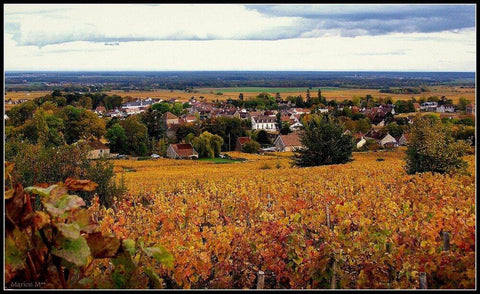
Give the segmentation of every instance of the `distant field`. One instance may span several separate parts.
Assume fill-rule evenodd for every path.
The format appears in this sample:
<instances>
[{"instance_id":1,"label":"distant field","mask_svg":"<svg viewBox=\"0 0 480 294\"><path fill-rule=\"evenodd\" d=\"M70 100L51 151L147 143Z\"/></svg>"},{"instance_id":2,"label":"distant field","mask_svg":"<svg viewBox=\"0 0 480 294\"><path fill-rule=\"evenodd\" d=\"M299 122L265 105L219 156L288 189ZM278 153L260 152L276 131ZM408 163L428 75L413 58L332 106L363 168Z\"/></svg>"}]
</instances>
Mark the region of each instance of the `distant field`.
<instances>
[{"instance_id":1,"label":"distant field","mask_svg":"<svg viewBox=\"0 0 480 294\"><path fill-rule=\"evenodd\" d=\"M281 88L254 87L240 87L236 88L201 88L195 89L202 93L218 92L237 93L252 93L250 92L259 93L263 92L272 93L289 93L293 92L296 93L301 92L305 92L309 88L305 87ZM320 89L323 91L339 90L340 88L329 87L329 88L325 87ZM309 91L312 93L318 91L318 87L314 87Z\"/></svg>"},{"instance_id":2,"label":"distant field","mask_svg":"<svg viewBox=\"0 0 480 294\"><path fill-rule=\"evenodd\" d=\"M424 97L425 99L431 96L435 96L440 97L445 95L448 99L452 99L454 103L457 103L460 97L464 97L471 101L475 101L475 89L471 88L465 88L442 86L432 87L430 92L426 92L419 94L402 94L382 93L377 89L352 89L327 87L321 88L322 96L326 97L329 100L334 99L341 101L355 97L364 97L369 94L376 98L384 98L391 97L394 101L399 100L408 100L413 97L417 99ZM261 88L247 87L245 88L199 88L198 91L205 92L211 92L215 93L220 92L224 95L214 98L221 100L219 97L231 97L238 98L239 94L243 93L245 98L254 97L262 92L266 92L274 96L278 91L284 99L288 96L296 96L301 95L305 98L307 88ZM312 97L317 97L318 88L312 88L310 91Z\"/></svg>"},{"instance_id":3,"label":"distant field","mask_svg":"<svg viewBox=\"0 0 480 294\"><path fill-rule=\"evenodd\" d=\"M129 96L134 98L145 99L149 97L167 100L174 98L182 102L188 101L191 97L195 97L197 100L202 99L206 101L224 101L230 99L238 99L240 93L243 93L245 99L252 98L263 92L266 92L274 96L278 91L284 99L288 96L299 96L306 97L306 92L307 88L279 88L257 87L245 87L241 88L202 88L194 89L199 93L190 93L179 90L132 91L128 92L117 90L105 92L106 94L111 95L115 94L124 97ZM355 97L364 97L369 94L376 98L384 98L391 97L394 101L399 100L408 100L413 97L417 99L435 96L440 97L445 95L448 99L452 99L454 103L458 103L459 97L464 97L473 102L475 101L475 88L464 88L445 86L439 86L437 87L432 87L430 92L426 92L419 94L402 94L380 93L378 89L354 89L325 87L321 87L322 95L329 100L334 99L338 101L342 101L346 99L351 99ZM50 91L44 91L22 92L8 92L5 96L6 99L12 98L13 100L24 99L31 99L43 96L52 92ZM318 88L312 88L310 91L312 97L317 97ZM5 104L6 111L14 105ZM223 95L216 95L219 91Z\"/></svg>"},{"instance_id":4,"label":"distant field","mask_svg":"<svg viewBox=\"0 0 480 294\"><path fill-rule=\"evenodd\" d=\"M18 91L16 92L5 92L4 99L7 100L11 99L11 100L15 101L21 99L33 99L44 96L51 93L51 91L31 91L33 92L25 91ZM5 109L6 111L11 109L11 108L16 105L10 104L4 104Z\"/></svg>"}]
</instances>

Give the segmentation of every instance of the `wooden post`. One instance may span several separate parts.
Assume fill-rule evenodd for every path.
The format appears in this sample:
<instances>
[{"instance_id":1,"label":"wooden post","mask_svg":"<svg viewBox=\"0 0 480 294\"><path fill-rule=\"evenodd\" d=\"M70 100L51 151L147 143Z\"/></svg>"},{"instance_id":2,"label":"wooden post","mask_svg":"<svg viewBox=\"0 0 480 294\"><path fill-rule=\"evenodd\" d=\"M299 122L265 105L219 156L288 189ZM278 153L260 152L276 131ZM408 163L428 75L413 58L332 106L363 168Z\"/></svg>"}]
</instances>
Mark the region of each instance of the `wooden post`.
<instances>
[{"instance_id":1,"label":"wooden post","mask_svg":"<svg viewBox=\"0 0 480 294\"><path fill-rule=\"evenodd\" d=\"M443 232L443 242L444 240L443 249L445 251L449 251L450 243L449 233L447 232Z\"/></svg>"},{"instance_id":2,"label":"wooden post","mask_svg":"<svg viewBox=\"0 0 480 294\"><path fill-rule=\"evenodd\" d=\"M326 211L327 227L330 228L331 228L330 225L330 219L329 210L328 203L326 207Z\"/></svg>"},{"instance_id":3,"label":"wooden post","mask_svg":"<svg viewBox=\"0 0 480 294\"><path fill-rule=\"evenodd\" d=\"M427 289L427 281L426 274L425 272L421 272L419 275L419 288L422 289Z\"/></svg>"},{"instance_id":4,"label":"wooden post","mask_svg":"<svg viewBox=\"0 0 480 294\"><path fill-rule=\"evenodd\" d=\"M257 289L264 289L264 287L265 273L262 271L258 271L257 276Z\"/></svg>"},{"instance_id":5,"label":"wooden post","mask_svg":"<svg viewBox=\"0 0 480 294\"><path fill-rule=\"evenodd\" d=\"M336 289L336 260L334 260L332 267L333 274L332 275L331 285L331 289Z\"/></svg>"}]
</instances>

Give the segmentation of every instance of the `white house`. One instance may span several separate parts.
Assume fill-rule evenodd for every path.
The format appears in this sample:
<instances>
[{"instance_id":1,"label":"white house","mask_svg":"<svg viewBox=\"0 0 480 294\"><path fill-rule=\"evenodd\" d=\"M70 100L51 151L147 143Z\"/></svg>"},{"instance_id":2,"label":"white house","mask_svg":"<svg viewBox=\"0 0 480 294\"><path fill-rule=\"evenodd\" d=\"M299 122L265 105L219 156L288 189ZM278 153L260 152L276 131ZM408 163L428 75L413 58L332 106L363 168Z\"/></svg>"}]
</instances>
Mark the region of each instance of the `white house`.
<instances>
[{"instance_id":1,"label":"white house","mask_svg":"<svg viewBox=\"0 0 480 294\"><path fill-rule=\"evenodd\" d=\"M398 143L396 139L388 133L381 139L380 139L379 143L381 146L385 146L385 144L390 143L394 145L396 148L398 145Z\"/></svg>"},{"instance_id":2,"label":"white house","mask_svg":"<svg viewBox=\"0 0 480 294\"><path fill-rule=\"evenodd\" d=\"M261 115L257 116L252 116L251 118L252 126L252 130L256 130L261 129L268 131L276 131L278 130L276 120L276 116L274 115L270 116Z\"/></svg>"}]
</instances>

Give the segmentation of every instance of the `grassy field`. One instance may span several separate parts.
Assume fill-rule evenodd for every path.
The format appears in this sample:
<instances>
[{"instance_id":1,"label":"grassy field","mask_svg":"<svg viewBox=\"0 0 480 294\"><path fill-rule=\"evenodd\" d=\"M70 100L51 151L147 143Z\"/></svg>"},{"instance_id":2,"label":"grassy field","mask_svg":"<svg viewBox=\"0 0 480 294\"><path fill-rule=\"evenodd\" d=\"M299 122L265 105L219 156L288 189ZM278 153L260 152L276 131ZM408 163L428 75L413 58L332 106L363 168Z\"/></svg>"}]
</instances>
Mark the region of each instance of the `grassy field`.
<instances>
[{"instance_id":1,"label":"grassy field","mask_svg":"<svg viewBox=\"0 0 480 294\"><path fill-rule=\"evenodd\" d=\"M115 94L123 97L126 96L143 99L148 97L159 98L166 100L175 98L183 102L188 101L192 96L198 99L202 96L207 101L224 101L230 99L238 99L240 93L243 93L245 99L254 97L263 92L267 92L274 97L278 91L284 99L288 96L296 96L301 95L305 98L307 88L268 88L244 87L242 88L197 88L198 93L187 93L177 90L172 91L166 90L159 90L146 92L142 91L125 92L121 91L115 91L105 92L110 95ZM471 101L475 101L475 89L443 86L431 87L431 92L426 92L419 94L400 94L382 93L377 89L352 89L327 87L321 88L323 96L329 100L334 99L338 101L342 101L346 99L351 99L355 97L364 97L369 94L376 98L384 98L391 97L394 101L399 100L408 100L413 97L417 99L424 98L426 99L431 96L436 96L438 97L445 96L456 104L460 97L464 97ZM310 91L312 97L316 97L318 88L312 88ZM223 95L216 95L219 91Z\"/></svg>"}]
</instances>

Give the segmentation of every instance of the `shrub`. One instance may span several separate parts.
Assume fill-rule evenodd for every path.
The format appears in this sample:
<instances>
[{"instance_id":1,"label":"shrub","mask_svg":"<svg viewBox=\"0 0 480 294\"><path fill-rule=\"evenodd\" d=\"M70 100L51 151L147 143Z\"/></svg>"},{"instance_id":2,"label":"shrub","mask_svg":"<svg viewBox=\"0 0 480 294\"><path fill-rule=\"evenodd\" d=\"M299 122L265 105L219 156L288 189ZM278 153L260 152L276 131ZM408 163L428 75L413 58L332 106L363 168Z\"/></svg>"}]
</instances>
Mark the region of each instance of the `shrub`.
<instances>
[{"instance_id":1,"label":"shrub","mask_svg":"<svg viewBox=\"0 0 480 294\"><path fill-rule=\"evenodd\" d=\"M244 144L242 148L242 151L248 153L258 153L258 152L260 149L260 145L258 142L251 140L250 141Z\"/></svg>"},{"instance_id":2,"label":"shrub","mask_svg":"<svg viewBox=\"0 0 480 294\"><path fill-rule=\"evenodd\" d=\"M413 174L419 172L429 172L446 173L461 172L465 170L467 163L461 158L469 151L469 144L462 140L455 141L447 127L437 120L417 115L415 118L411 128L411 138L406 151L407 156L406 169L408 174Z\"/></svg>"}]
</instances>

